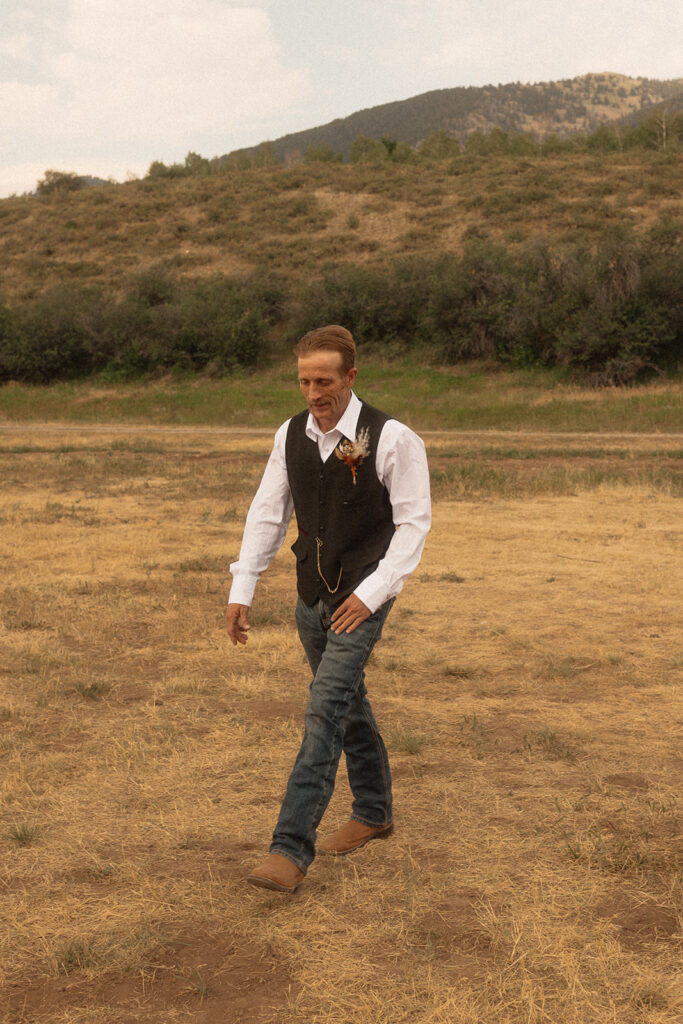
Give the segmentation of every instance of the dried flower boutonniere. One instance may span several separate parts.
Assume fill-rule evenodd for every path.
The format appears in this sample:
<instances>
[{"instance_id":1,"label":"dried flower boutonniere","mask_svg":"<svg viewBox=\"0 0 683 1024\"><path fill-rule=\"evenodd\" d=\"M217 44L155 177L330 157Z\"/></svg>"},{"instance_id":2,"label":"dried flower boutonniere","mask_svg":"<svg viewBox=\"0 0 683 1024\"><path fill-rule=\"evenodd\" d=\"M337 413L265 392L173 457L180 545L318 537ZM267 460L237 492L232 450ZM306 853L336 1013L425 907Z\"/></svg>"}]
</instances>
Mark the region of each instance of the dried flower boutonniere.
<instances>
[{"instance_id":1,"label":"dried flower boutonniere","mask_svg":"<svg viewBox=\"0 0 683 1024\"><path fill-rule=\"evenodd\" d=\"M357 483L356 472L357 468L366 456L370 454L369 443L369 428L364 428L359 431L354 442L344 438L335 449L335 455L349 466L351 470L353 478L353 485Z\"/></svg>"}]
</instances>

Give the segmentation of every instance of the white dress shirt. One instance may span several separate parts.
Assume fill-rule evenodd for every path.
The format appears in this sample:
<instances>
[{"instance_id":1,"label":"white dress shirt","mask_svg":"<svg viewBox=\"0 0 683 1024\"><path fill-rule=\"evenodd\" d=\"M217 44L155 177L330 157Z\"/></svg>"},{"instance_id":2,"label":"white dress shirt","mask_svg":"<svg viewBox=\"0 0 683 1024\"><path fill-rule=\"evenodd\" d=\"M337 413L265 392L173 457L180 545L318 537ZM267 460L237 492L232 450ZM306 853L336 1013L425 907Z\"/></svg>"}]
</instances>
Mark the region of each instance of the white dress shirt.
<instances>
[{"instance_id":1,"label":"white dress shirt","mask_svg":"<svg viewBox=\"0 0 683 1024\"><path fill-rule=\"evenodd\" d=\"M386 601L400 592L407 578L419 562L431 521L429 474L424 444L417 434L396 420L389 419L383 427L374 457L377 476L388 492L396 529L386 552L376 569L357 586L354 593L373 613ZM285 458L285 443L289 419L276 432L273 448L262 479L247 516L239 559L229 566L233 579L229 602L251 605L258 580L284 542L293 509ZM313 415L309 413L306 435L317 442L322 462L326 462L342 438L355 439L362 403L352 391L348 406L335 427L326 433L321 431Z\"/></svg>"}]
</instances>

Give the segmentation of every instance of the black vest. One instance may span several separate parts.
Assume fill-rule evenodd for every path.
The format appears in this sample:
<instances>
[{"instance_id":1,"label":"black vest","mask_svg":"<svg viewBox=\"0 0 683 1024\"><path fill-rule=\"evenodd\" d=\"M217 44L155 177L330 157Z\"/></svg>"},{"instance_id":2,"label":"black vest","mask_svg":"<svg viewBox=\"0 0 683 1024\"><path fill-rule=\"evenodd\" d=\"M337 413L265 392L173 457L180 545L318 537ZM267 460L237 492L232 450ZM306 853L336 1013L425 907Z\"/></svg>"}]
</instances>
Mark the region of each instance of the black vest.
<instances>
[{"instance_id":1,"label":"black vest","mask_svg":"<svg viewBox=\"0 0 683 1024\"><path fill-rule=\"evenodd\" d=\"M307 410L293 417L288 428L285 449L287 471L299 533L292 549L297 559L297 587L299 595L310 606L320 599L329 606L337 606L375 569L388 547L395 530L388 492L377 476L375 465L377 447L383 426L390 417L363 402L356 430L369 429L369 453L356 468L356 484L351 468L332 453L325 463L321 459L317 442L306 436Z\"/></svg>"}]
</instances>

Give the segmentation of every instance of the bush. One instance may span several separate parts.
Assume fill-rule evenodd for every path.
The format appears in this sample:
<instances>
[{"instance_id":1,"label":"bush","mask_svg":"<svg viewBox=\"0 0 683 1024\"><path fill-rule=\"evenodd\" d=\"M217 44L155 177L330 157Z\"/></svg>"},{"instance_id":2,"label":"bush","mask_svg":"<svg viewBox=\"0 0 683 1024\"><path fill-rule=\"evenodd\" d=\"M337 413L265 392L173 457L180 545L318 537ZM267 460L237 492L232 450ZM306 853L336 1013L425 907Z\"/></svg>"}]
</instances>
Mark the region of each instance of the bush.
<instances>
[{"instance_id":1,"label":"bush","mask_svg":"<svg viewBox=\"0 0 683 1024\"><path fill-rule=\"evenodd\" d=\"M514 276L509 269L504 249L485 242L473 241L467 245L461 258L442 265L442 272L433 279L431 292L423 321L423 332L437 344L446 362L455 362L461 359L500 356L496 326L510 305L514 291Z\"/></svg>"},{"instance_id":2,"label":"bush","mask_svg":"<svg viewBox=\"0 0 683 1024\"><path fill-rule=\"evenodd\" d=\"M45 195L65 194L79 190L85 187L87 183L85 179L73 172L65 172L50 169L45 171L44 177L38 181L36 190L38 195L47 196Z\"/></svg>"},{"instance_id":3,"label":"bush","mask_svg":"<svg viewBox=\"0 0 683 1024\"><path fill-rule=\"evenodd\" d=\"M351 163L382 163L390 159L389 151L382 142L360 135L353 140L351 147L350 156Z\"/></svg>"},{"instance_id":4,"label":"bush","mask_svg":"<svg viewBox=\"0 0 683 1024\"><path fill-rule=\"evenodd\" d=\"M194 371L209 367L215 373L227 373L239 366L253 367L263 351L270 327L281 317L282 295L278 283L256 278L244 281L220 277L197 281L180 281L162 267L152 267L131 278L124 294L118 300L95 287L60 285L14 311L0 306L0 380L16 379L32 383L48 383L54 380L84 377L101 370L118 379L174 369Z\"/></svg>"},{"instance_id":5,"label":"bush","mask_svg":"<svg viewBox=\"0 0 683 1024\"><path fill-rule=\"evenodd\" d=\"M339 323L351 330L358 344L380 345L397 340L415 341L420 333L420 323L429 299L432 278L446 257L433 259L421 258L397 260L387 268L372 268L347 265L327 274L308 288L301 300L292 333L298 337L315 326L325 323Z\"/></svg>"},{"instance_id":6,"label":"bush","mask_svg":"<svg viewBox=\"0 0 683 1024\"><path fill-rule=\"evenodd\" d=\"M399 340L407 345L431 345L447 363L470 358L490 358L518 365L562 365L596 384L627 384L662 368L675 367L683 357L683 260L674 222L662 223L654 227L649 240L637 243L622 234L607 240L596 254L578 247L570 252L553 251L547 244L535 244L520 252L473 237L461 255L397 261L386 267L344 267L312 284L302 297L296 328L300 335L318 324L338 322L349 328L359 344L381 345Z\"/></svg>"},{"instance_id":7,"label":"bush","mask_svg":"<svg viewBox=\"0 0 683 1024\"><path fill-rule=\"evenodd\" d=\"M309 144L306 149L303 160L304 164L323 163L343 163L343 157L341 153L336 152L328 145L324 143L316 144Z\"/></svg>"},{"instance_id":8,"label":"bush","mask_svg":"<svg viewBox=\"0 0 683 1024\"><path fill-rule=\"evenodd\" d=\"M150 165L145 177L150 180L171 179L183 178L189 176L189 170L185 164L175 163L167 165L160 161L153 161Z\"/></svg>"},{"instance_id":9,"label":"bush","mask_svg":"<svg viewBox=\"0 0 683 1024\"><path fill-rule=\"evenodd\" d=\"M214 278L182 286L179 293L176 313L177 326L166 352L166 359L173 365L184 365L192 369L201 369L210 364L216 372L228 372L238 366L252 366L256 363L271 321L275 318L279 304L257 287L246 288L239 282L223 278Z\"/></svg>"},{"instance_id":10,"label":"bush","mask_svg":"<svg viewBox=\"0 0 683 1024\"><path fill-rule=\"evenodd\" d=\"M629 384L650 372L674 366L683 356L683 259L680 248L673 252L661 248L654 242L637 244L622 237L608 241L592 259L585 262L581 298L566 321L557 331L556 354L558 361L582 372L596 385Z\"/></svg>"},{"instance_id":11,"label":"bush","mask_svg":"<svg viewBox=\"0 0 683 1024\"><path fill-rule=\"evenodd\" d=\"M451 159L460 155L460 144L457 138L450 135L444 130L433 130L428 137L418 144L416 151L419 157L428 160L438 160Z\"/></svg>"},{"instance_id":12,"label":"bush","mask_svg":"<svg viewBox=\"0 0 683 1024\"><path fill-rule=\"evenodd\" d=\"M541 242L509 249L470 233L461 255L404 258L378 265L344 265L313 281L285 308L283 288L277 280L258 276L243 280L218 276L197 280L181 278L164 265L150 266L125 281L122 294L116 297L99 287L66 282L15 308L0 305L0 381L14 379L39 383L84 376L104 370L116 379L172 370L224 373L257 364L274 325L289 312L289 331L296 338L324 322L347 325L360 346L428 346L448 363L468 358L495 359L517 365L562 365L595 384L626 384L683 362L683 256L680 221L668 214L655 223L645 239L636 239L623 230L605 238L597 252L577 246L563 251Z\"/></svg>"},{"instance_id":13,"label":"bush","mask_svg":"<svg viewBox=\"0 0 683 1024\"><path fill-rule=\"evenodd\" d=\"M59 285L50 289L31 303L23 306L13 312L13 330L0 341L0 378L21 380L33 383L48 383L56 378L67 379L86 375L94 370L98 361L97 349L102 343L100 330L105 301L99 288L68 285Z\"/></svg>"}]
</instances>

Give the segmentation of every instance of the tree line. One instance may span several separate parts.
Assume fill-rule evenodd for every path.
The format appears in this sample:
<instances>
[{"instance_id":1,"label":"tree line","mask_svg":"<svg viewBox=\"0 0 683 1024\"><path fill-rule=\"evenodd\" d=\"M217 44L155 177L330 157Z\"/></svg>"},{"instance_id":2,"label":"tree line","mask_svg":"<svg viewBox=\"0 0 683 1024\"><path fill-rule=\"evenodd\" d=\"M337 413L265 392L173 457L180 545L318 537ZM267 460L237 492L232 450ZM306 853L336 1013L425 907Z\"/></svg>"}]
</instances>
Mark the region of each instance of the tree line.
<instances>
[{"instance_id":1,"label":"tree line","mask_svg":"<svg viewBox=\"0 0 683 1024\"><path fill-rule=\"evenodd\" d=\"M671 111L662 109L633 125L603 125L590 134L577 133L562 137L550 134L539 140L532 133L509 131L499 128L471 131L463 143L443 129L436 130L413 148L406 143L387 136L377 139L358 134L351 145L349 163L365 163L437 161L472 156L550 156L561 153L607 153L639 149L678 152L683 151L683 111ZM189 152L184 161L167 164L156 160L148 167L147 178L155 179L210 176L280 164L272 143L263 141L255 150L238 150L224 157L205 158L194 152ZM309 144L300 159L303 164L345 162L342 154L326 143Z\"/></svg>"}]
</instances>

